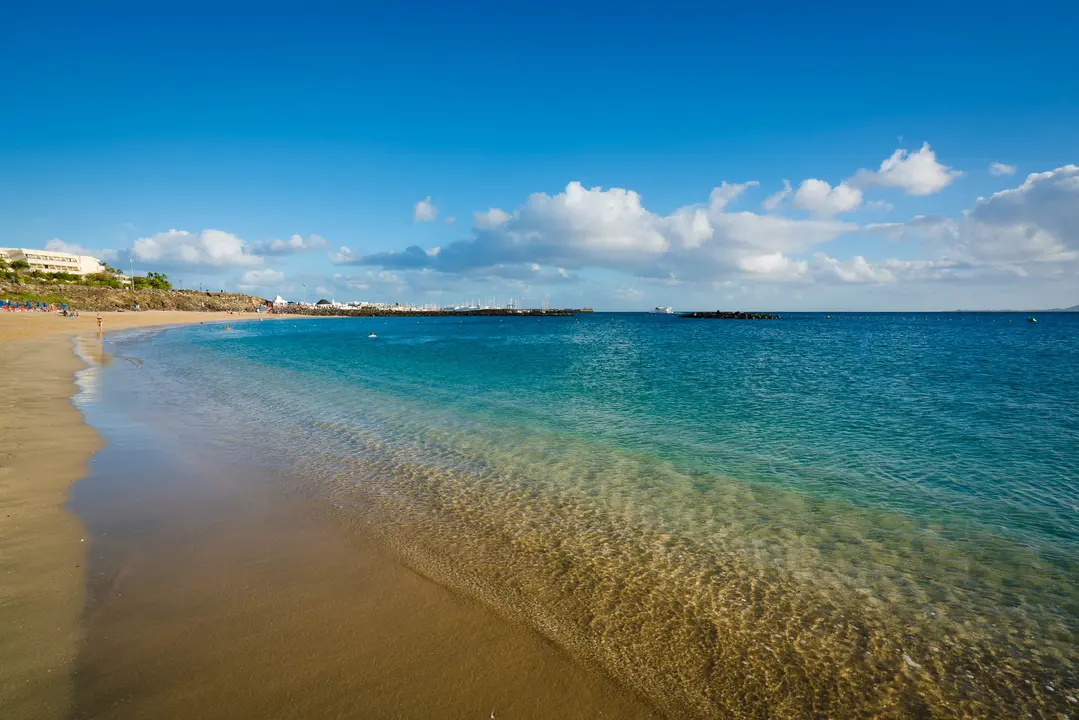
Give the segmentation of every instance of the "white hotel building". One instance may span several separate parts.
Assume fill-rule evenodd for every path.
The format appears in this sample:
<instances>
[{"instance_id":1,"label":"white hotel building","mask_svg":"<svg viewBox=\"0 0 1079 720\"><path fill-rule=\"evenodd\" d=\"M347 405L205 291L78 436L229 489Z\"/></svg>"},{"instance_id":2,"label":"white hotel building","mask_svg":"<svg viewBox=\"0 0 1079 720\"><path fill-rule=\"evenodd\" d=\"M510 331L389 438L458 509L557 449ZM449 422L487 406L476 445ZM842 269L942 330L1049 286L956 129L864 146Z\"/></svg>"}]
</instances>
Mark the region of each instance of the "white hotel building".
<instances>
[{"instance_id":1,"label":"white hotel building","mask_svg":"<svg viewBox=\"0 0 1079 720\"><path fill-rule=\"evenodd\" d=\"M0 248L0 258L10 263L18 261L25 261L29 266L30 270L36 270L49 273L64 272L79 275L87 275L102 272L104 268L98 259L90 256L78 255L47 250L19 248Z\"/></svg>"}]
</instances>

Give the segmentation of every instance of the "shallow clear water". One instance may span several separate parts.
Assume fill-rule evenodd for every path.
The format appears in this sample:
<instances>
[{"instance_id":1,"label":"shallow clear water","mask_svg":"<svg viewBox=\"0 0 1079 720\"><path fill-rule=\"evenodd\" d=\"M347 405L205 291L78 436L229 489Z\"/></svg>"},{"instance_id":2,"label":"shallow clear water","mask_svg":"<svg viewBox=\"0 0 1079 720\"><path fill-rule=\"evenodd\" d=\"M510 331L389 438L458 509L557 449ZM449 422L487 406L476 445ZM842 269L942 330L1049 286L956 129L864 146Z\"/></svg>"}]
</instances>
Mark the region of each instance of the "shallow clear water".
<instances>
[{"instance_id":1,"label":"shallow clear water","mask_svg":"<svg viewBox=\"0 0 1079 720\"><path fill-rule=\"evenodd\" d=\"M111 350L145 362L113 364L102 377L103 396L150 416L178 407L176 432L286 466L307 493L328 500L417 569L536 628L583 660L600 665L672 716L984 716L1076 712L1079 617L1079 314L1043 315L1036 326L1006 314L802 315L766 322L684 320L670 316L594 314L573 318L415 318L280 321L193 327L117 338Z\"/></svg>"}]
</instances>

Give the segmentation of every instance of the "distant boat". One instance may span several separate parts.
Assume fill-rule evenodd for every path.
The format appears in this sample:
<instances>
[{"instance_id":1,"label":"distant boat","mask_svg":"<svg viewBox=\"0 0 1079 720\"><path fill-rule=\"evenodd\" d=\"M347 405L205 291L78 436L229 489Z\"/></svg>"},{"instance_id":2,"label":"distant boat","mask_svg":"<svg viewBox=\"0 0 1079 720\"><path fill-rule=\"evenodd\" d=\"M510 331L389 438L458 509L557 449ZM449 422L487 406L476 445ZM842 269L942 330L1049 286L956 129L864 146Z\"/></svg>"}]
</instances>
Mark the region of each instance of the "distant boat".
<instances>
[{"instance_id":1,"label":"distant boat","mask_svg":"<svg viewBox=\"0 0 1079 720\"><path fill-rule=\"evenodd\" d=\"M674 314L673 307L658 306L653 309L652 313L657 314Z\"/></svg>"},{"instance_id":2,"label":"distant boat","mask_svg":"<svg viewBox=\"0 0 1079 720\"><path fill-rule=\"evenodd\" d=\"M1035 323L1039 322L1035 318L1031 316L1032 317L1027 317L1026 320L1029 323Z\"/></svg>"}]
</instances>

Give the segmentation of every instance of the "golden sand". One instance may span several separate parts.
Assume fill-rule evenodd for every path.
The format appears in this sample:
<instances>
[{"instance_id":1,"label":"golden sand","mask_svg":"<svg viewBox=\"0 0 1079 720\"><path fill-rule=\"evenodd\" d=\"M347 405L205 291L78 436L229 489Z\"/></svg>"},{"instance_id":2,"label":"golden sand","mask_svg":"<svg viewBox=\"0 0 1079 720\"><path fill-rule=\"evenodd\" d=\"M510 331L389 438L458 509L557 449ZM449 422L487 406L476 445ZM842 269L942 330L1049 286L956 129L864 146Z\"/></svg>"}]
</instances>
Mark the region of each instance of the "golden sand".
<instances>
[{"instance_id":1,"label":"golden sand","mask_svg":"<svg viewBox=\"0 0 1079 720\"><path fill-rule=\"evenodd\" d=\"M81 365L72 352L72 335L96 335L96 313L69 320L52 314L0 314L0 586L0 716L6 718L137 718L328 717L351 718L445 717L618 718L657 717L645 704L603 675L583 669L547 640L393 562L369 539L349 531L307 500L287 498L220 468L187 478L183 498L168 481L133 483L114 497L91 476L84 487L97 503L74 516L64 505L73 482L84 475L88 458L101 443L71 403L73 372ZM147 312L104 315L106 331L151 325L245 319L224 314ZM154 530L135 541L116 532L90 538L79 518L100 529L137 523Z\"/></svg>"},{"instance_id":2,"label":"golden sand","mask_svg":"<svg viewBox=\"0 0 1079 720\"><path fill-rule=\"evenodd\" d=\"M87 460L100 443L69 400L74 391L73 374L82 365L72 352L72 336L98 333L95 312L68 319L53 313L0 313L0 528L0 715L6 718L45 718L62 716L70 704L71 687L70 672L80 637L78 620L83 598L83 530L77 519L63 507L70 485L84 473ZM106 331L143 326L245 318L219 313L148 312L144 313L102 313Z\"/></svg>"}]
</instances>

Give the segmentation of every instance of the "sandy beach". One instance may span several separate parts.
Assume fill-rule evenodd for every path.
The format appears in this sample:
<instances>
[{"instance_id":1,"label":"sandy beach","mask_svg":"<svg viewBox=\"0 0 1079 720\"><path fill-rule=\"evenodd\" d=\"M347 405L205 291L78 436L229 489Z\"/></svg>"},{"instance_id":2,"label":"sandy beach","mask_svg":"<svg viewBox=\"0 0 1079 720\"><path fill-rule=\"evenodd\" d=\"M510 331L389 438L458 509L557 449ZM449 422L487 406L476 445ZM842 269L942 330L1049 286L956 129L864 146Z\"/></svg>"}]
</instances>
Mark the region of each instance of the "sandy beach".
<instances>
[{"instance_id":1,"label":"sandy beach","mask_svg":"<svg viewBox=\"0 0 1079 720\"><path fill-rule=\"evenodd\" d=\"M62 716L70 704L71 682L70 672L78 647L84 587L84 533L80 523L63 505L70 487L84 472L88 458L100 445L98 438L69 400L75 391L72 375L82 365L71 349L74 335L96 335L96 312L69 319L53 313L0 313L0 422L0 522L0 665L0 704L6 718L41 718ZM105 331L146 326L245 319L223 313L103 313Z\"/></svg>"},{"instance_id":2,"label":"sandy beach","mask_svg":"<svg viewBox=\"0 0 1079 720\"><path fill-rule=\"evenodd\" d=\"M73 320L51 314L0 314L0 424L0 517L5 524L0 539L0 704L4 718L279 717L567 717L655 717L650 708L602 674L586 671L545 639L401 566L368 541L308 504L260 488L245 468L208 464L180 471L163 456L145 482L130 470L138 442L115 438L95 458L94 472L72 489L103 442L71 403L74 373L82 364L72 352L73 335L96 335L95 313ZM157 325L258 318L220 314L150 312L105 314L105 331Z\"/></svg>"}]
</instances>

